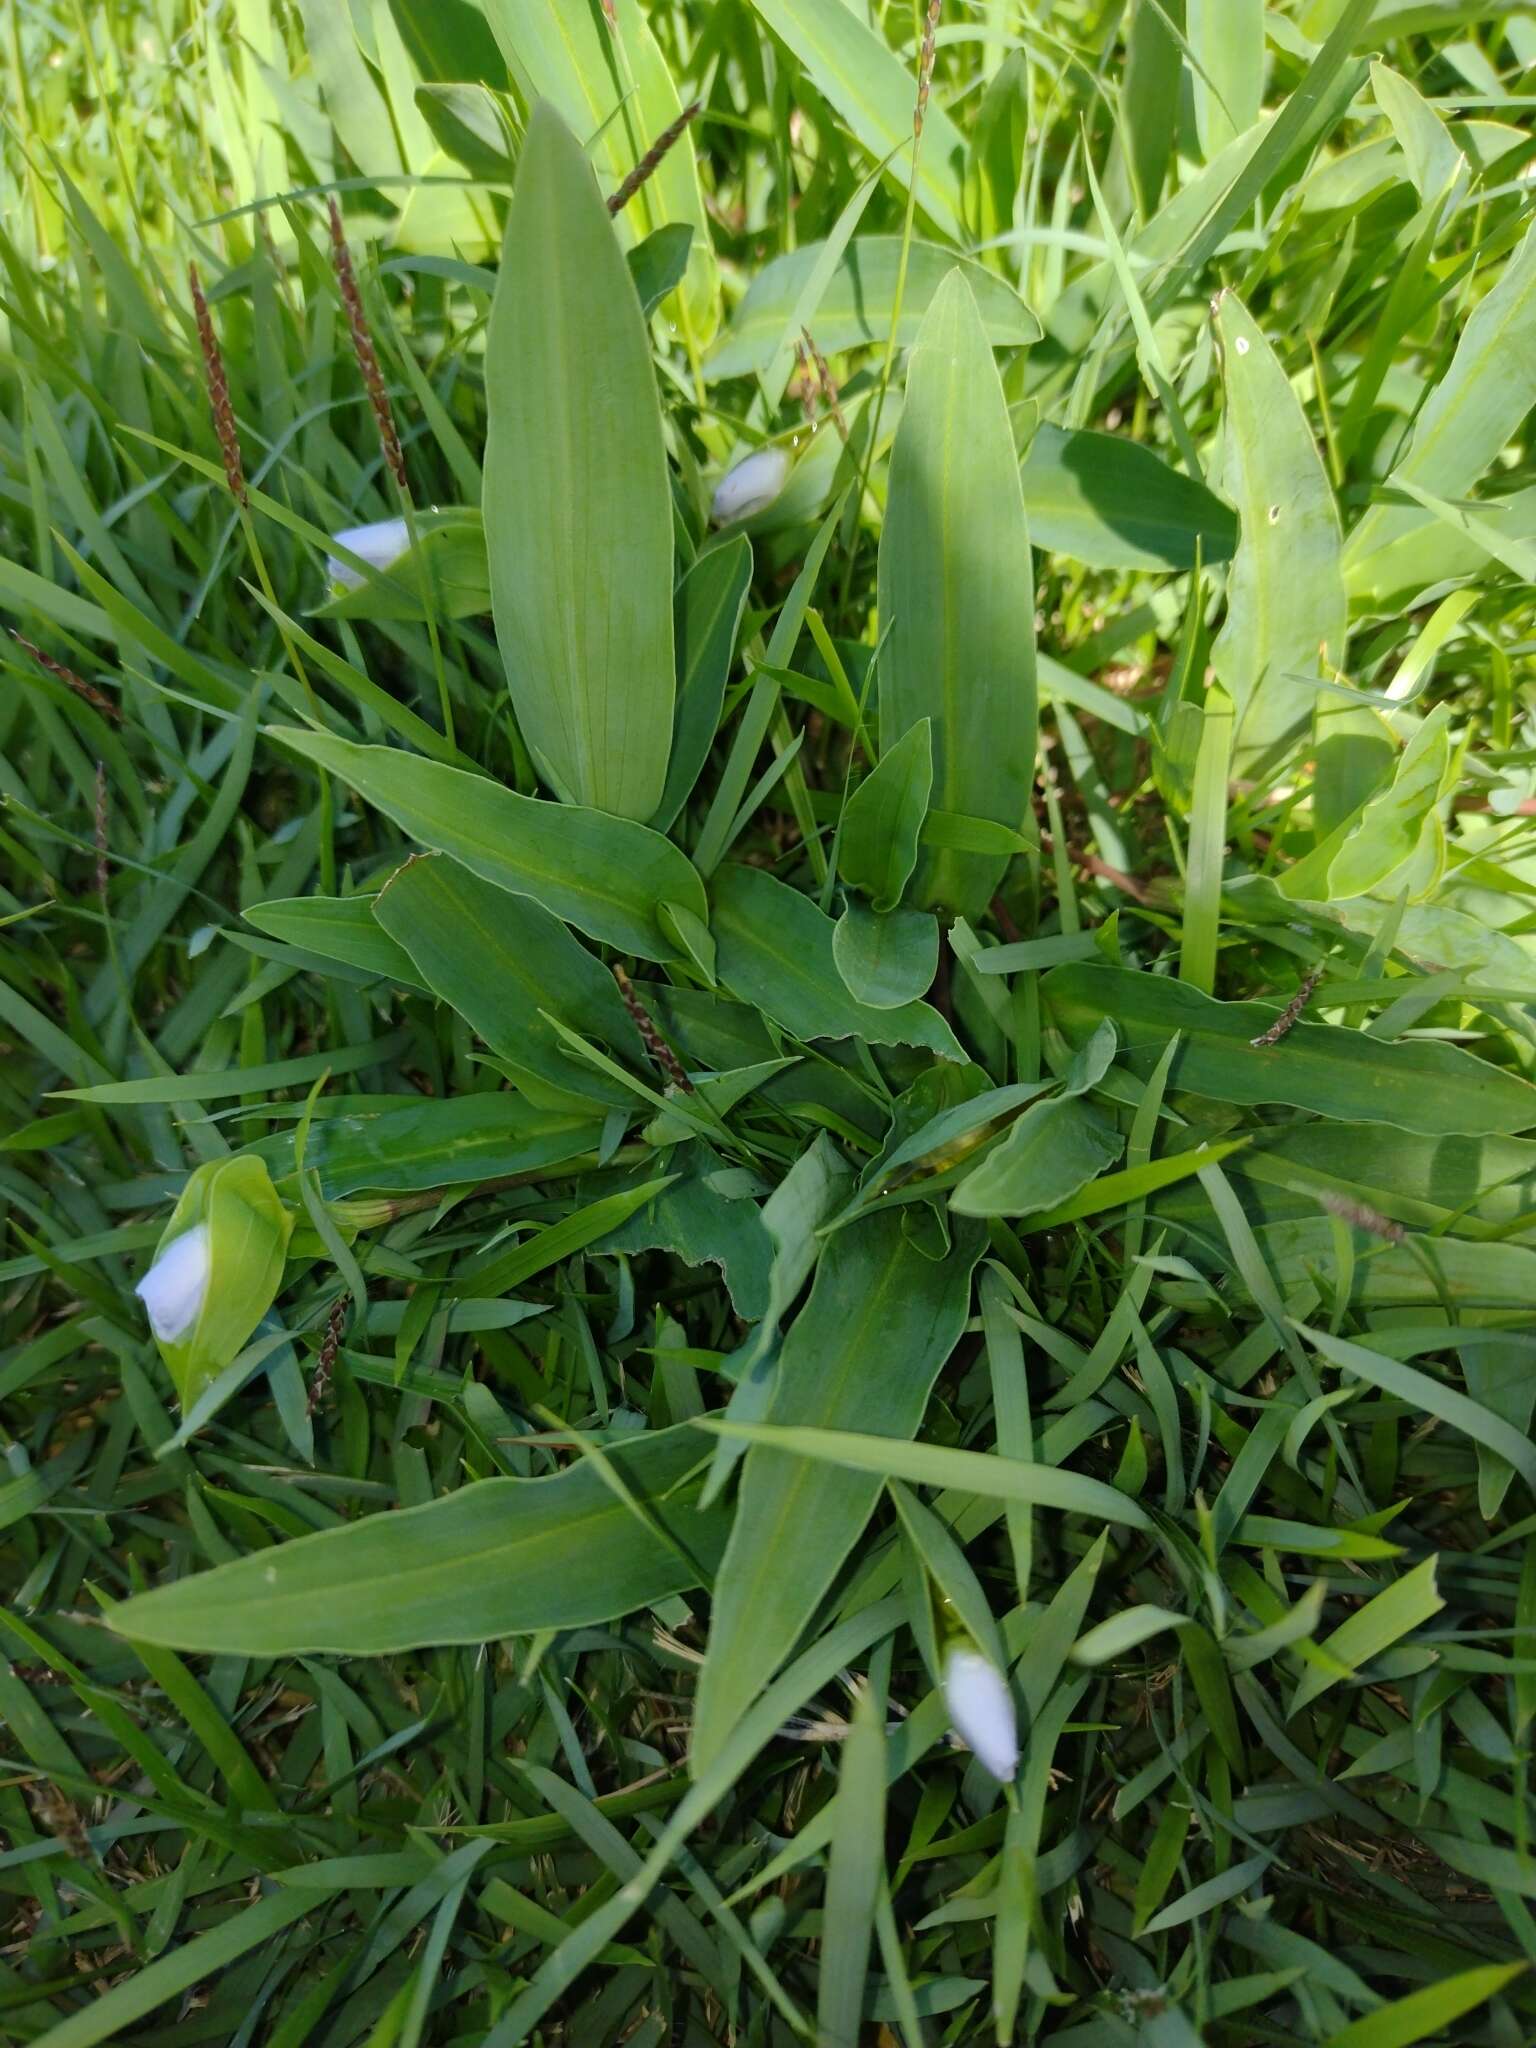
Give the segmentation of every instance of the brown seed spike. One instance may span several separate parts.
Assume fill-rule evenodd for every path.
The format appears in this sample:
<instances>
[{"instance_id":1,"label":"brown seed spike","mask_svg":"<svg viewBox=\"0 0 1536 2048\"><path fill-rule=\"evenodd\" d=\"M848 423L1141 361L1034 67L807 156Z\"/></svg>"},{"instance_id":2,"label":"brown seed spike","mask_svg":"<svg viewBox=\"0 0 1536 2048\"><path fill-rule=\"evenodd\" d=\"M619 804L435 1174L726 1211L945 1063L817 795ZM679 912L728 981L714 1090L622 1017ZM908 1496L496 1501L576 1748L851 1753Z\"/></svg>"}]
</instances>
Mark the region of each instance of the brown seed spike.
<instances>
[{"instance_id":1,"label":"brown seed spike","mask_svg":"<svg viewBox=\"0 0 1536 2048\"><path fill-rule=\"evenodd\" d=\"M665 129L606 202L611 215L618 216L633 196L650 178L691 122L700 113L702 102L695 100L684 107L679 116Z\"/></svg>"},{"instance_id":2,"label":"brown seed spike","mask_svg":"<svg viewBox=\"0 0 1536 2048\"><path fill-rule=\"evenodd\" d=\"M223 360L196 265L189 262L188 277L213 419L221 451L227 484L231 494L243 508L249 503L237 431Z\"/></svg>"},{"instance_id":3,"label":"brown seed spike","mask_svg":"<svg viewBox=\"0 0 1536 2048\"><path fill-rule=\"evenodd\" d=\"M47 654L39 647L14 629L10 629L12 637L40 668L60 681L113 722L120 723L122 715L118 707L100 691L74 671Z\"/></svg>"},{"instance_id":4,"label":"brown seed spike","mask_svg":"<svg viewBox=\"0 0 1536 2048\"><path fill-rule=\"evenodd\" d=\"M97 760L95 772L95 807L94 822L96 861L95 879L98 896L105 908L109 887L109 788L105 761Z\"/></svg>"},{"instance_id":5,"label":"brown seed spike","mask_svg":"<svg viewBox=\"0 0 1536 2048\"><path fill-rule=\"evenodd\" d=\"M1323 1209L1354 1227L1396 1245L1404 1243L1407 1234L1403 1226L1373 1208L1350 1197L1332 1190L1324 1190L1317 1197Z\"/></svg>"},{"instance_id":6,"label":"brown seed spike","mask_svg":"<svg viewBox=\"0 0 1536 2048\"><path fill-rule=\"evenodd\" d=\"M841 407L838 387L829 369L826 359L817 346L808 328L802 328L802 346L814 364L822 398L826 404L840 438L846 443L849 437L847 422Z\"/></svg>"},{"instance_id":7,"label":"brown seed spike","mask_svg":"<svg viewBox=\"0 0 1536 2048\"><path fill-rule=\"evenodd\" d=\"M814 371L806 345L803 340L796 343L796 354L799 370L798 392L804 414L808 422L814 427L817 419L817 384Z\"/></svg>"},{"instance_id":8,"label":"brown seed spike","mask_svg":"<svg viewBox=\"0 0 1536 2048\"><path fill-rule=\"evenodd\" d=\"M628 975L622 966L615 964L612 971L622 999L653 1061L671 1085L688 1094L696 1092L694 1085L674 1051L664 1038L636 993Z\"/></svg>"},{"instance_id":9,"label":"brown seed spike","mask_svg":"<svg viewBox=\"0 0 1536 2048\"><path fill-rule=\"evenodd\" d=\"M914 116L914 140L921 138L925 113L930 91L935 58L937 28L941 10L941 0L930 0L921 48L917 100Z\"/></svg>"},{"instance_id":10,"label":"brown seed spike","mask_svg":"<svg viewBox=\"0 0 1536 2048\"><path fill-rule=\"evenodd\" d=\"M307 1411L312 1416L325 1399L346 1325L349 1297L344 1292L335 1299L328 1313L326 1330L320 1347L310 1388Z\"/></svg>"},{"instance_id":11,"label":"brown seed spike","mask_svg":"<svg viewBox=\"0 0 1536 2048\"><path fill-rule=\"evenodd\" d=\"M406 467L392 407L373 342L336 200L333 196L328 201L333 263L356 357L375 420L386 464L402 493L408 490Z\"/></svg>"},{"instance_id":12,"label":"brown seed spike","mask_svg":"<svg viewBox=\"0 0 1536 2048\"><path fill-rule=\"evenodd\" d=\"M1307 975L1284 1011L1268 1029L1249 1042L1256 1047L1273 1047L1285 1038L1302 1016L1323 975L1324 965L1320 961Z\"/></svg>"}]
</instances>

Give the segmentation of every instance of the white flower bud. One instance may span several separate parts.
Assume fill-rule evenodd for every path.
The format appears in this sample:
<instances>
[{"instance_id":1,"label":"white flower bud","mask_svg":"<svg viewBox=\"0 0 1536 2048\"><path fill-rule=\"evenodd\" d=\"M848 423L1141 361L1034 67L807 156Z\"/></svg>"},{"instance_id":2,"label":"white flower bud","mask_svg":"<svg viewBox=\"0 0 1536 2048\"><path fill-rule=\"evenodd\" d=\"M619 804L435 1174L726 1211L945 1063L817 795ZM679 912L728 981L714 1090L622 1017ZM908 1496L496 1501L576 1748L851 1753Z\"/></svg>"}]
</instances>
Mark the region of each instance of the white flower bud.
<instances>
[{"instance_id":1,"label":"white flower bud","mask_svg":"<svg viewBox=\"0 0 1536 2048\"><path fill-rule=\"evenodd\" d=\"M404 517L394 517L337 532L332 536L333 542L361 558L376 572L385 572L409 546L409 530ZM351 564L332 555L327 560L327 574L332 582L347 590L362 588L366 578Z\"/></svg>"},{"instance_id":2,"label":"white flower bud","mask_svg":"<svg viewBox=\"0 0 1536 2048\"><path fill-rule=\"evenodd\" d=\"M748 519L766 509L780 495L789 474L791 459L789 451L781 447L763 447L730 469L717 485L713 497L711 515L716 526Z\"/></svg>"},{"instance_id":3,"label":"white flower bud","mask_svg":"<svg viewBox=\"0 0 1536 2048\"><path fill-rule=\"evenodd\" d=\"M210 1274L210 1246L208 1225L198 1224L176 1236L160 1253L134 1290L144 1302L154 1334L161 1343L174 1343L193 1327L202 1309Z\"/></svg>"},{"instance_id":4,"label":"white flower bud","mask_svg":"<svg viewBox=\"0 0 1536 2048\"><path fill-rule=\"evenodd\" d=\"M944 1664L943 1689L951 1725L991 1774L1002 1783L1010 1782L1016 1774L1019 1758L1015 1704L1006 1678L989 1659L973 1648L957 1645L950 1647Z\"/></svg>"}]
</instances>

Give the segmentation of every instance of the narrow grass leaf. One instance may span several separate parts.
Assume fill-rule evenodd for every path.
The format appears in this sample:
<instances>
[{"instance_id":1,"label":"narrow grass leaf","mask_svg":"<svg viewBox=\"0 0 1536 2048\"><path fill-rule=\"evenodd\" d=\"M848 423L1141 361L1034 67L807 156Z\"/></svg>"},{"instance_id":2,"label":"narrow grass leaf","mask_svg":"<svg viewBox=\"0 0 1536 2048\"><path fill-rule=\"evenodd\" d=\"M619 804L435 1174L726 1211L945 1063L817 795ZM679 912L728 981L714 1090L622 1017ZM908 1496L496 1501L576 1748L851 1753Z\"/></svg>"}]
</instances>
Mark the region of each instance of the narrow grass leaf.
<instances>
[{"instance_id":1,"label":"narrow grass leaf","mask_svg":"<svg viewBox=\"0 0 1536 2048\"><path fill-rule=\"evenodd\" d=\"M859 1687L848 1732L842 1747L823 1919L823 1943L818 1990L817 2039L826 2048L857 2048L861 2035L870 1946L878 1898L884 1879L886 1778L883 1698L868 1681Z\"/></svg>"}]
</instances>

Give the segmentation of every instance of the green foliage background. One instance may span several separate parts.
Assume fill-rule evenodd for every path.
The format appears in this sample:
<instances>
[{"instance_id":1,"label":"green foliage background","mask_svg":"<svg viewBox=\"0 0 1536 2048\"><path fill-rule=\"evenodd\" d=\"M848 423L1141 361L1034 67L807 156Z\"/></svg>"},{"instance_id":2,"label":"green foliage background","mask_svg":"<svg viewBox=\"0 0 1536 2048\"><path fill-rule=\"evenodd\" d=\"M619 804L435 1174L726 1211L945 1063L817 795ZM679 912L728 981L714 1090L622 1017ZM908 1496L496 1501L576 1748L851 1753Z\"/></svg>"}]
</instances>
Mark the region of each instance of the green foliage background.
<instances>
[{"instance_id":1,"label":"green foliage background","mask_svg":"<svg viewBox=\"0 0 1536 2048\"><path fill-rule=\"evenodd\" d=\"M1536 17L1469 0L1006 0L934 11L831 0L253 0L11 4L0 23L0 610L0 1416L0 2035L30 2044L788 2043L1525 2044L1536 2031L1530 1736L1536 1712L1536 621L1536 233L1531 226ZM294 1228L275 1302L266 1271L220 1295L227 1347L155 1350L133 1291L192 1172L235 1154L268 1170ZM952 1635L1010 1667L1023 1763L1006 1789L950 1739L940 1671ZM726 467L765 442L794 457L774 502L716 535L709 498ZM344 594L327 581L329 535L400 516L412 552ZM188 264L206 290L247 497L229 491ZM361 310L404 451L393 477L352 336ZM608 225L602 206L692 100L698 113ZM938 31L920 149L911 134L926 27ZM338 277L325 206L335 196L357 283Z\"/></svg>"}]
</instances>

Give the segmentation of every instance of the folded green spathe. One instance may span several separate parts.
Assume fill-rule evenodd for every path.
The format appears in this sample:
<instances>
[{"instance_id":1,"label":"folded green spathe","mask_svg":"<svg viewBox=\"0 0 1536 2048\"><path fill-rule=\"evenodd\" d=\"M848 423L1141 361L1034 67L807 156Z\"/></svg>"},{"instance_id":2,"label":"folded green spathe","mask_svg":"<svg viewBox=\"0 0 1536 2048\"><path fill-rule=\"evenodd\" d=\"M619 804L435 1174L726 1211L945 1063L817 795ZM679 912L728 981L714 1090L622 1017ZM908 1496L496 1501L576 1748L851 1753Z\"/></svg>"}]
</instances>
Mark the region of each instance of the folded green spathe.
<instances>
[{"instance_id":1,"label":"folded green spathe","mask_svg":"<svg viewBox=\"0 0 1536 2048\"><path fill-rule=\"evenodd\" d=\"M143 1301L154 1337L185 1407L236 1358L273 1302L280 1287L293 1216L277 1196L264 1161L249 1156L209 1161L191 1174L158 1245L154 1261L135 1289Z\"/></svg>"}]
</instances>

